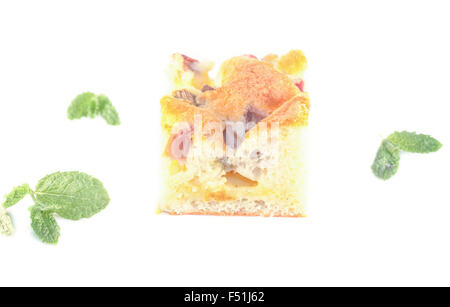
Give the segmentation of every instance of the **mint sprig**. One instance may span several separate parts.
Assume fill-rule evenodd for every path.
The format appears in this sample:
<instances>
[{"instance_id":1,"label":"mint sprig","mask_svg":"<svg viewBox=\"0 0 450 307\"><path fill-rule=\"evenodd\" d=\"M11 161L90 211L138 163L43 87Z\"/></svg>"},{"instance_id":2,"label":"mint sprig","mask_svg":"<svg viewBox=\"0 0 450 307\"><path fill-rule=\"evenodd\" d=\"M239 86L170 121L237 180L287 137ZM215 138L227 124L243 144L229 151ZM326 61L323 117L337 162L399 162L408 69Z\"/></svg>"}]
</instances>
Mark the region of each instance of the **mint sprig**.
<instances>
[{"instance_id":1,"label":"mint sprig","mask_svg":"<svg viewBox=\"0 0 450 307\"><path fill-rule=\"evenodd\" d=\"M79 95L72 101L68 109L68 118L71 120L80 119L84 117L93 118L98 116L102 116L107 123L115 126L120 124L120 119L118 113L107 96L103 95L97 95L91 92L87 92Z\"/></svg>"},{"instance_id":2,"label":"mint sprig","mask_svg":"<svg viewBox=\"0 0 450 307\"><path fill-rule=\"evenodd\" d=\"M440 142L428 135L420 134L413 132L401 131L403 132L394 132L383 141L379 148L372 166L372 170L375 175L376 176L381 179L386 180L390 178L397 173L399 167L400 155L401 151L416 153L429 153L438 151L443 146Z\"/></svg>"},{"instance_id":3,"label":"mint sprig","mask_svg":"<svg viewBox=\"0 0 450 307\"><path fill-rule=\"evenodd\" d=\"M0 226L3 234L8 234L12 233L12 224L8 223L7 216L5 209L10 207L16 204L27 195L31 196L35 204L30 209L32 223L31 226L38 237L45 243L55 244L58 242L60 230L55 218L55 214L63 218L73 220L77 220L91 217L106 208L110 201L109 195L100 181L84 173L78 172L57 172L42 178L38 183L34 191L27 185L23 185L14 189L6 198L0 209L4 211L3 216L0 211Z\"/></svg>"}]
</instances>

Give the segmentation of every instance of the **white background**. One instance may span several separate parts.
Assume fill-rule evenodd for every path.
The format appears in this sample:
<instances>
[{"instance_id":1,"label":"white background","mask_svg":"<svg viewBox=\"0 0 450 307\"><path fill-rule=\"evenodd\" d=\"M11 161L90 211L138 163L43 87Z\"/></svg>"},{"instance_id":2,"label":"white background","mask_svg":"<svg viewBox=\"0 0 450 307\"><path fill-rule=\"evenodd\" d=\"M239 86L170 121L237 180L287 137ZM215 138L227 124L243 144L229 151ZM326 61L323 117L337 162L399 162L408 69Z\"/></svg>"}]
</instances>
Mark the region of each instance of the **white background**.
<instances>
[{"instance_id":1,"label":"white background","mask_svg":"<svg viewBox=\"0 0 450 307\"><path fill-rule=\"evenodd\" d=\"M385 285L450 285L450 175L449 152L450 79L449 6L446 1L74 1L7 1L0 2L0 194L7 194L13 186L26 182L34 185L43 176L54 171L81 170L103 181L112 199L109 208L91 219L77 222L59 220L62 232L59 246L42 245L32 234L27 208L33 204L29 198L10 210L15 219L16 233L11 238L0 237L0 285L119 286L246 286ZM312 98L310 141L309 217L302 219L203 217L173 217L155 214L160 184L158 174L160 150L159 100L169 86L164 72L170 53L177 52L219 62L227 57L250 53L261 57L270 52L283 53L293 48L303 49L309 61L306 89ZM428 155L403 155L398 175L385 183L371 174L370 166L381 140L393 131L402 129L430 134L444 143L441 152ZM66 117L66 110L71 100L84 90L107 94L120 113L123 124L118 127L107 126L102 119L70 122Z\"/></svg>"}]
</instances>

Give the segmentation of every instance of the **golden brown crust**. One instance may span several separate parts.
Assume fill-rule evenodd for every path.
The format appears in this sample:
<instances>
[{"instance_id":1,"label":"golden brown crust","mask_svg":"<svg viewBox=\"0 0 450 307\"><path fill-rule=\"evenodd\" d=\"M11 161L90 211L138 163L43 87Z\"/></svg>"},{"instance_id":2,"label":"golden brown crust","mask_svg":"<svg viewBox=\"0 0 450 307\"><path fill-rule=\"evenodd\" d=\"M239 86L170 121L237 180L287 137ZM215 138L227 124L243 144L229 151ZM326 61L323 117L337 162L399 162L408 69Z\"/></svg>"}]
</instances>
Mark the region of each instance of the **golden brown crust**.
<instances>
[{"instance_id":1,"label":"golden brown crust","mask_svg":"<svg viewBox=\"0 0 450 307\"><path fill-rule=\"evenodd\" d=\"M197 107L191 104L187 100L179 99L169 96L164 96L161 100L161 111L163 115L162 120L162 126L165 131L171 131L172 127L177 123L184 122L191 124L194 122L194 116L201 115L202 117L203 124L210 122L220 122L220 120L209 111L205 109Z\"/></svg>"},{"instance_id":2,"label":"golden brown crust","mask_svg":"<svg viewBox=\"0 0 450 307\"><path fill-rule=\"evenodd\" d=\"M224 120L231 120L236 121L243 120L244 115L250 105L257 109L269 114L280 107L284 103L294 96L300 93L294 82L286 75L279 72L266 63L249 57L242 56L235 57L227 61L222 65L219 77L223 85L215 91L210 91L206 92L201 95L208 103L208 109L218 117Z\"/></svg>"},{"instance_id":3,"label":"golden brown crust","mask_svg":"<svg viewBox=\"0 0 450 307\"><path fill-rule=\"evenodd\" d=\"M291 78L287 75L277 70L269 60L274 61L278 56L270 55L261 61L252 57L244 56L234 57L224 62L220 70L219 77L221 84L219 88L195 94L197 100L202 103L201 107L184 100L166 96L161 101L162 109L165 119L163 125L164 129L170 129L170 126L180 121L192 122L195 114L203 115L203 121L245 121L246 113L250 110L256 110L266 116L265 122L271 122L280 121L280 125L307 125L309 106L309 100L306 94L302 93ZM185 59L191 59L177 54L179 65L185 65ZM188 63L198 63L194 59ZM284 58L291 58L288 53Z\"/></svg>"},{"instance_id":4,"label":"golden brown crust","mask_svg":"<svg viewBox=\"0 0 450 307\"><path fill-rule=\"evenodd\" d=\"M272 67L276 67L275 66L279 58L279 56L275 54L269 54L262 58L262 61L268 64Z\"/></svg>"},{"instance_id":5,"label":"golden brown crust","mask_svg":"<svg viewBox=\"0 0 450 307\"><path fill-rule=\"evenodd\" d=\"M302 94L292 98L281 106L276 110L269 116L262 120L260 123L266 123L277 122L281 128L281 126L308 126L308 118L309 114L310 102L307 94Z\"/></svg>"}]
</instances>

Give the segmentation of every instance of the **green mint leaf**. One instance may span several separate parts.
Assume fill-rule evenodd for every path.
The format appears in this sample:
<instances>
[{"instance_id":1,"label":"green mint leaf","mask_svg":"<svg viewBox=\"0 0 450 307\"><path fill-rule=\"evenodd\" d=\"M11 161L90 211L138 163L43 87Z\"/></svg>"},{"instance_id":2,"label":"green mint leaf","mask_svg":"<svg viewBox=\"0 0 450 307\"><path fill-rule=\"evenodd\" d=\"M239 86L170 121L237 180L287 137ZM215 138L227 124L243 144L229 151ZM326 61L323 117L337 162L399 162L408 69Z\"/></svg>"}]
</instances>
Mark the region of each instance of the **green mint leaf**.
<instances>
[{"instance_id":1,"label":"green mint leaf","mask_svg":"<svg viewBox=\"0 0 450 307\"><path fill-rule=\"evenodd\" d=\"M14 231L14 228L12 223L11 218L6 211L2 208L0 208L0 234L8 236L12 235Z\"/></svg>"},{"instance_id":2,"label":"green mint leaf","mask_svg":"<svg viewBox=\"0 0 450 307\"><path fill-rule=\"evenodd\" d=\"M427 135L421 134L417 134L414 132L410 132L405 131L401 132L395 132L386 139L388 140L397 146L400 150L413 153L425 153L436 152L441 148L442 144L438 141L432 137Z\"/></svg>"},{"instance_id":3,"label":"green mint leaf","mask_svg":"<svg viewBox=\"0 0 450 307\"><path fill-rule=\"evenodd\" d=\"M383 141L378 151L374 162L372 166L372 170L375 175L380 178L386 180L392 177L398 171L400 156L400 151L404 151L414 153L425 153L436 152L441 148L442 144L438 141L430 136L413 132L401 131L403 132L395 132Z\"/></svg>"},{"instance_id":4,"label":"green mint leaf","mask_svg":"<svg viewBox=\"0 0 450 307\"><path fill-rule=\"evenodd\" d=\"M42 242L57 245L60 234L60 229L54 216L54 213L50 211L42 211L39 206L34 206L30 208L31 218L31 226L33 230Z\"/></svg>"},{"instance_id":5,"label":"green mint leaf","mask_svg":"<svg viewBox=\"0 0 450 307\"><path fill-rule=\"evenodd\" d=\"M47 176L40 180L36 188L35 195L36 200L42 211L52 211L64 218L72 220L78 220L82 218L88 218L96 214L105 208L109 203L110 199L107 192L100 181L86 174L78 172L59 172Z\"/></svg>"},{"instance_id":6,"label":"green mint leaf","mask_svg":"<svg viewBox=\"0 0 450 307\"><path fill-rule=\"evenodd\" d=\"M114 107L109 99L109 98L104 95L99 95L98 97L100 114L105 120L108 124L113 125L120 125L120 119L118 113Z\"/></svg>"},{"instance_id":7,"label":"green mint leaf","mask_svg":"<svg viewBox=\"0 0 450 307\"><path fill-rule=\"evenodd\" d=\"M12 207L25 197L25 196L31 192L30 188L28 184L25 184L18 187L14 188L12 192L5 196L5 200L2 207L7 208Z\"/></svg>"},{"instance_id":8,"label":"green mint leaf","mask_svg":"<svg viewBox=\"0 0 450 307\"><path fill-rule=\"evenodd\" d=\"M389 141L384 140L381 145L378 151L374 163L373 161L372 169L373 173L380 179L386 180L392 177L397 171L399 166L400 154L398 148Z\"/></svg>"},{"instance_id":9,"label":"green mint leaf","mask_svg":"<svg viewBox=\"0 0 450 307\"><path fill-rule=\"evenodd\" d=\"M94 118L100 115L105 119L108 124L113 125L120 125L120 121L119 116L116 110L113 106L110 100L104 95L100 95L98 96L91 92L87 92L79 95L74 99L68 109L68 116L69 120L80 119L84 117Z\"/></svg>"},{"instance_id":10,"label":"green mint leaf","mask_svg":"<svg viewBox=\"0 0 450 307\"><path fill-rule=\"evenodd\" d=\"M68 112L68 116L69 120L80 119L83 117L87 117L94 118L97 114L97 108L98 100L95 94L90 92L86 92L79 95L74 99L69 107Z\"/></svg>"}]
</instances>

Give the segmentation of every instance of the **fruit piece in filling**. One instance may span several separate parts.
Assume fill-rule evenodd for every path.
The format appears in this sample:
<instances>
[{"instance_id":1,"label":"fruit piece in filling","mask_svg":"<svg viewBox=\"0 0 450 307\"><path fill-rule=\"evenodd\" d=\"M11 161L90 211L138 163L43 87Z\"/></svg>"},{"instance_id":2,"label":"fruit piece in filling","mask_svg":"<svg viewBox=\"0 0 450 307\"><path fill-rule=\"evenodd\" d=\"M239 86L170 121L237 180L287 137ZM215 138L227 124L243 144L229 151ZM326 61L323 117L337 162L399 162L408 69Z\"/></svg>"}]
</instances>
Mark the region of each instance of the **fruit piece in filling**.
<instances>
[{"instance_id":1,"label":"fruit piece in filling","mask_svg":"<svg viewBox=\"0 0 450 307\"><path fill-rule=\"evenodd\" d=\"M212 69L213 63L205 62L201 62L197 60L182 54L177 53L172 55L172 60L170 64L169 73L172 85L174 90L186 88L193 88L201 90L203 86L208 85L212 85L212 81L209 77L209 71Z\"/></svg>"}]
</instances>

